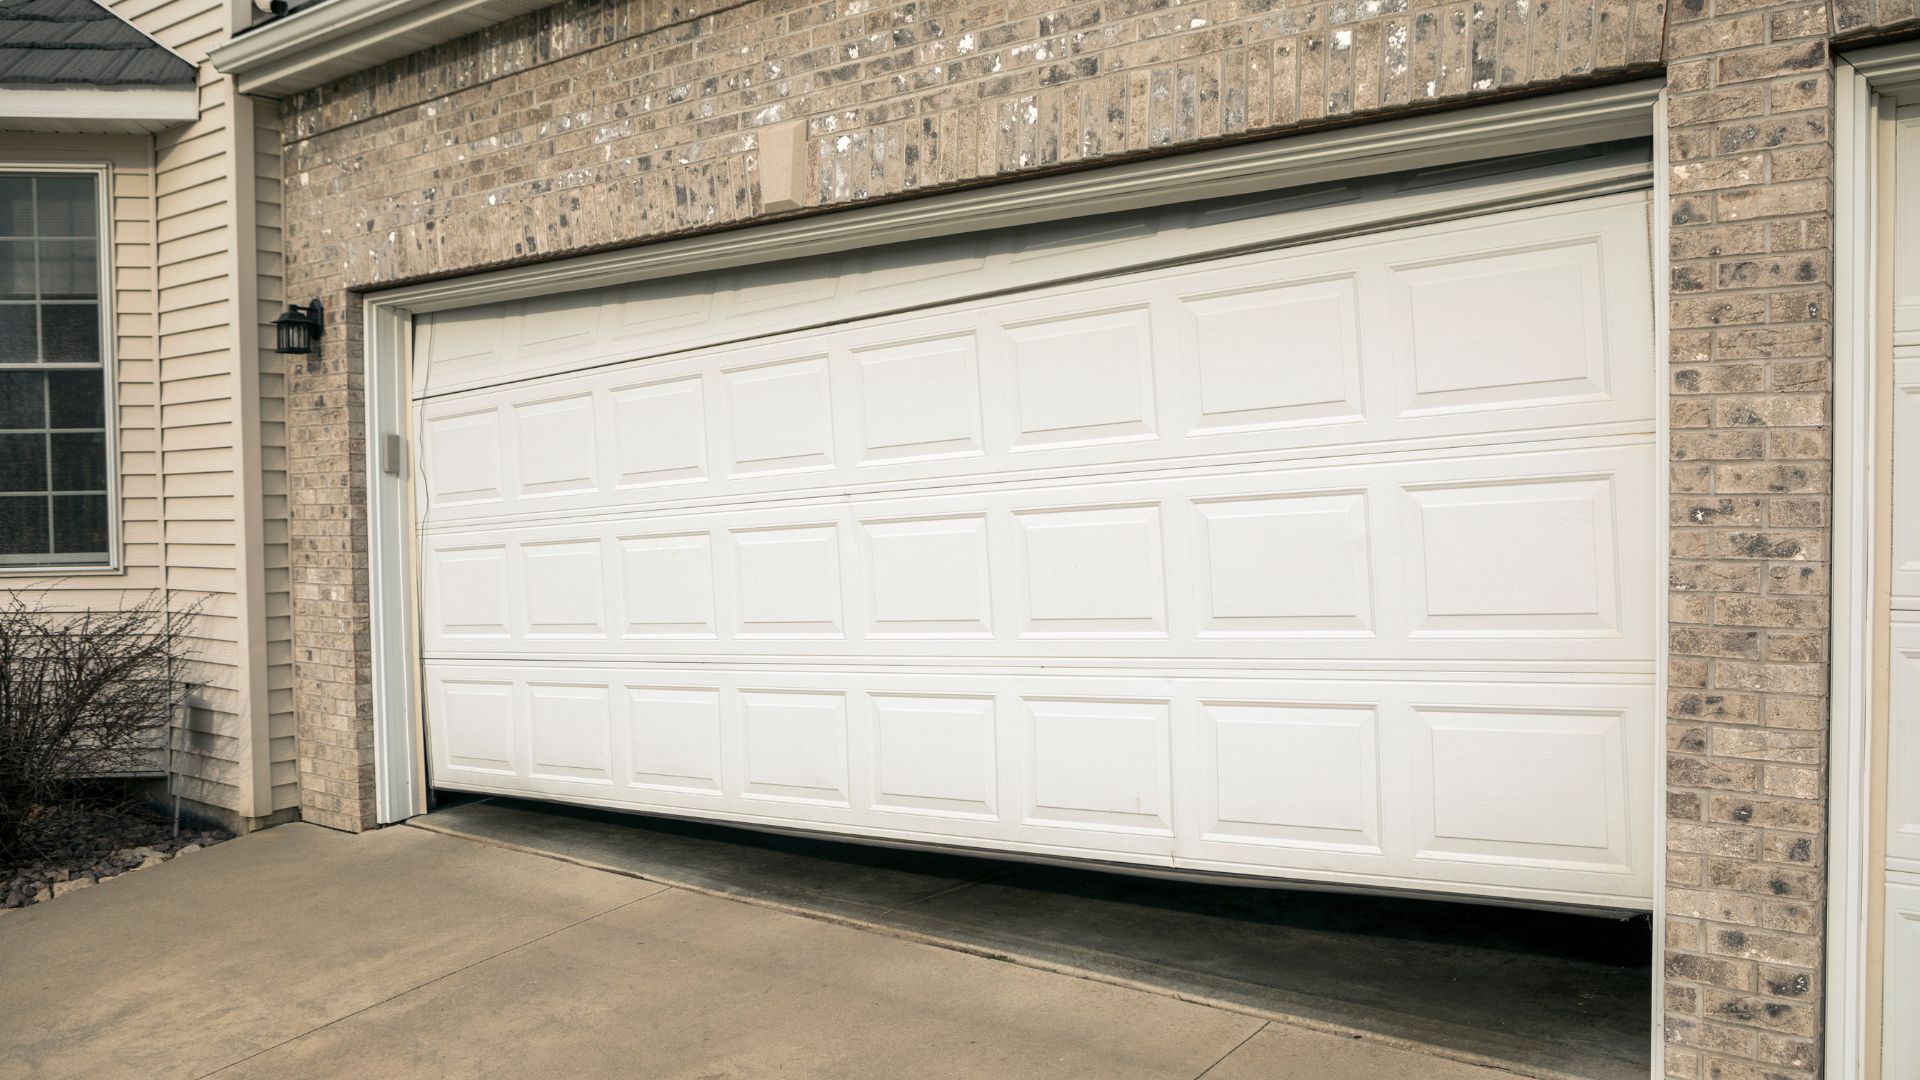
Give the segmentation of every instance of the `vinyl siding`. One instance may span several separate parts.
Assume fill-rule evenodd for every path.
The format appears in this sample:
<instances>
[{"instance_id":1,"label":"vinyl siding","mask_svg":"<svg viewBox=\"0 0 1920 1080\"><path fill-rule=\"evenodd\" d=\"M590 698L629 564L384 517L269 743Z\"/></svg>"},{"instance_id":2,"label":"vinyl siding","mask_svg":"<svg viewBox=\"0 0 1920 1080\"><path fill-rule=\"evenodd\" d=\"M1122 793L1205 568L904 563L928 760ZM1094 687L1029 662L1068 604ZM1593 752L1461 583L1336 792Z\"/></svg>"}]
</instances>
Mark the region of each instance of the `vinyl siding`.
<instances>
[{"instance_id":1,"label":"vinyl siding","mask_svg":"<svg viewBox=\"0 0 1920 1080\"><path fill-rule=\"evenodd\" d=\"M116 444L122 569L117 573L78 573L46 578L17 573L0 574L0 588L32 594L30 598L56 611L115 607L145 599L161 584L160 459L156 422L158 412L153 175L145 136L101 136L0 133L0 166L13 167L41 164L104 164L108 166L115 381Z\"/></svg>"},{"instance_id":2,"label":"vinyl siding","mask_svg":"<svg viewBox=\"0 0 1920 1080\"><path fill-rule=\"evenodd\" d=\"M200 613L191 643L194 680L182 793L240 818L256 818L298 806L288 568L284 369L271 347L271 320L282 298L278 108L235 97L231 82L205 65L206 52L226 39L233 11L226 0L108 0L111 8L199 67L199 119L153 136L101 140L77 136L4 136L16 159L35 146L110 145L114 153L114 263L120 388L118 406L125 573L59 580L9 578L6 586L42 590L62 606L110 606L163 587L175 608L196 604Z\"/></svg>"}]
</instances>

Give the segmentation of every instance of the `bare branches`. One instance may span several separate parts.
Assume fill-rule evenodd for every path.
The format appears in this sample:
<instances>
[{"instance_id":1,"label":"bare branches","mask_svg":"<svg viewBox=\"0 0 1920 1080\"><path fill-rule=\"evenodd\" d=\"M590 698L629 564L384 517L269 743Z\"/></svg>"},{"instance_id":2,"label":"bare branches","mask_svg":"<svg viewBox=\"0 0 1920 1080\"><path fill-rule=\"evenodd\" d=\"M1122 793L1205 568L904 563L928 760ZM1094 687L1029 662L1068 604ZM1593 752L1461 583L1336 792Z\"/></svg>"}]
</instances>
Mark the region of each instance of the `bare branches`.
<instances>
[{"instance_id":1,"label":"bare branches","mask_svg":"<svg viewBox=\"0 0 1920 1080\"><path fill-rule=\"evenodd\" d=\"M13 852L24 825L37 808L54 803L79 780L154 770L179 683L177 648L194 613L167 611L158 597L110 611L51 612L13 592L0 599L0 857Z\"/></svg>"}]
</instances>

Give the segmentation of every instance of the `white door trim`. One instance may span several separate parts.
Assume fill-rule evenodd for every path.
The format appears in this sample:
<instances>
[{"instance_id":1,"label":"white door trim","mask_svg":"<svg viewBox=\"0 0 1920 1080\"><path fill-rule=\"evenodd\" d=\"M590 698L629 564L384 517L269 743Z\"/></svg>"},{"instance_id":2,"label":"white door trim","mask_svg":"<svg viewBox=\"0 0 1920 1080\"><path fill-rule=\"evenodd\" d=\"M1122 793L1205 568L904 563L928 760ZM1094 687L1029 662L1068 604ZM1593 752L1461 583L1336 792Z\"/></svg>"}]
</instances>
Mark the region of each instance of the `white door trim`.
<instances>
[{"instance_id":1,"label":"white door trim","mask_svg":"<svg viewBox=\"0 0 1920 1080\"><path fill-rule=\"evenodd\" d=\"M1650 1076L1665 1078L1665 957L1667 816L1665 770L1667 749L1666 716L1668 698L1671 531L1655 548L1654 655L1656 718L1652 734L1656 766L1655 809L1653 816L1654 894L1651 924ZM1671 177L1667 131L1668 96L1664 88L1653 104L1654 132L1652 142L1654 173L1650 240L1653 264L1654 340L1655 371L1663 373L1655 379L1655 444L1671 459L1670 379L1665 376L1670 355L1670 234L1669 185ZM1655 505L1666 509L1670 504L1670 468L1655 468Z\"/></svg>"},{"instance_id":2,"label":"white door trim","mask_svg":"<svg viewBox=\"0 0 1920 1080\"><path fill-rule=\"evenodd\" d=\"M373 639L372 667L378 821L397 823L426 809L416 662L413 511L407 464L382 452L392 434L409 447L410 341L414 313L675 275L978 230L1062 219L1634 137L1653 137L1655 194L1652 217L1656 358L1668 354L1666 142L1662 84L1656 79L1245 145L789 220L570 259L370 292L364 299L367 387L367 464ZM1667 544L1655 544L1656 701L1666 700L1665 647ZM1654 1078L1663 1074L1661 945L1656 931L1652 1020L1649 1033ZM1654 927L1664 920L1664 789L1660 785L1655 802ZM1658 445L1668 445L1666 379L1655 379ZM1663 725L1654 724L1655 754L1665 756ZM1658 506L1666 503L1665 470L1658 470Z\"/></svg>"},{"instance_id":3,"label":"white door trim","mask_svg":"<svg viewBox=\"0 0 1920 1080\"><path fill-rule=\"evenodd\" d=\"M1874 653L1876 524L1886 508L1880 505L1877 359L1877 293L1882 227L1877 215L1880 127L1894 100L1920 94L1920 43L1905 43L1852 54L1836 63L1835 139L1834 464L1830 680L1828 893L1826 939L1825 1075L1835 1080L1864 1077L1878 1048L1868 1044L1870 918L1874 885L1869 850L1876 823L1872 815L1872 699L1879 666Z\"/></svg>"}]
</instances>

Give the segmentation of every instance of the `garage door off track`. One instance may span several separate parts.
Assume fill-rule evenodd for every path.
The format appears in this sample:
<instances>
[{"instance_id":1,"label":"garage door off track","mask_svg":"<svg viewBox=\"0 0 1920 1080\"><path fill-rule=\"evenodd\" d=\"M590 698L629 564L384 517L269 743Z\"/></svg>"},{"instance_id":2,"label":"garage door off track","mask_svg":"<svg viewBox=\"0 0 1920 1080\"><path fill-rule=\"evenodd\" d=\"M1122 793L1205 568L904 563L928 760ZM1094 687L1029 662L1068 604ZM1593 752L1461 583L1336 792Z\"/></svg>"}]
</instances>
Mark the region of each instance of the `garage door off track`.
<instances>
[{"instance_id":1,"label":"garage door off track","mask_svg":"<svg viewBox=\"0 0 1920 1080\"><path fill-rule=\"evenodd\" d=\"M1000 233L420 317L416 332L417 537L430 767L436 785L866 836L1165 867L1638 908L1650 906L1655 476L1647 196L1632 192L1200 259L1352 196L1338 192L1247 211L1163 210L1015 237Z\"/></svg>"}]
</instances>

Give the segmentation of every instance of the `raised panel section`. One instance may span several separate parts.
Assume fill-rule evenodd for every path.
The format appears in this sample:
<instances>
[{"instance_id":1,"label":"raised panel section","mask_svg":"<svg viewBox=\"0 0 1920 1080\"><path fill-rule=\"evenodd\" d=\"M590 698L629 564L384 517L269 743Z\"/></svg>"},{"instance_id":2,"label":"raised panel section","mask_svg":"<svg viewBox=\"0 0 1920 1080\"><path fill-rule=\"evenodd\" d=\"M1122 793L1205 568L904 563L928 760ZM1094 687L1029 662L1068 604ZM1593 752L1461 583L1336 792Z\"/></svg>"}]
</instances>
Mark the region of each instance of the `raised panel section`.
<instances>
[{"instance_id":1,"label":"raised panel section","mask_svg":"<svg viewBox=\"0 0 1920 1080\"><path fill-rule=\"evenodd\" d=\"M1202 701L1202 722L1211 741L1208 839L1229 842L1378 851L1380 820L1377 709L1367 705Z\"/></svg>"},{"instance_id":2,"label":"raised panel section","mask_svg":"<svg viewBox=\"0 0 1920 1080\"><path fill-rule=\"evenodd\" d=\"M1203 635L1289 635L1366 634L1371 626L1371 570L1366 498L1360 491L1324 495L1218 499L1195 503L1201 536L1197 579Z\"/></svg>"},{"instance_id":3,"label":"raised panel section","mask_svg":"<svg viewBox=\"0 0 1920 1080\"><path fill-rule=\"evenodd\" d=\"M608 688L601 686L545 684L535 683L528 686L532 755L529 772L533 777L574 782L611 783L611 726Z\"/></svg>"},{"instance_id":4,"label":"raised panel section","mask_svg":"<svg viewBox=\"0 0 1920 1080\"><path fill-rule=\"evenodd\" d=\"M735 316L774 311L791 311L817 305L834 297L840 286L839 275L811 273L804 267L791 262L776 262L749 268L740 272L731 314Z\"/></svg>"},{"instance_id":5,"label":"raised panel section","mask_svg":"<svg viewBox=\"0 0 1920 1080\"><path fill-rule=\"evenodd\" d=\"M552 352L589 345L598 337L600 312L598 307L584 313L570 297L560 295L529 298L519 303L521 314L515 325L514 335L520 354Z\"/></svg>"},{"instance_id":6,"label":"raised panel section","mask_svg":"<svg viewBox=\"0 0 1920 1080\"><path fill-rule=\"evenodd\" d=\"M500 429L498 411L490 408L481 411L436 417L425 422L425 452L422 473L429 504L435 506L497 502L502 498L501 481Z\"/></svg>"},{"instance_id":7,"label":"raised panel section","mask_svg":"<svg viewBox=\"0 0 1920 1080\"><path fill-rule=\"evenodd\" d=\"M1409 411L1488 409L1604 396L1607 391L1607 349L1601 247L1597 240L1583 238L1575 242L1537 248L1463 254L1395 267L1401 308L1398 332L1411 364L1403 373L1404 407Z\"/></svg>"},{"instance_id":8,"label":"raised panel section","mask_svg":"<svg viewBox=\"0 0 1920 1080\"><path fill-rule=\"evenodd\" d=\"M837 636L843 632L838 527L824 525L734 531L739 632L744 635Z\"/></svg>"},{"instance_id":9,"label":"raised panel section","mask_svg":"<svg viewBox=\"0 0 1920 1080\"><path fill-rule=\"evenodd\" d=\"M876 808L912 813L989 818L995 817L995 709L992 697L877 694L870 696L875 744L874 804Z\"/></svg>"},{"instance_id":10,"label":"raised panel section","mask_svg":"<svg viewBox=\"0 0 1920 1080\"><path fill-rule=\"evenodd\" d=\"M717 795L722 788L720 690L713 688L630 686L625 689L630 752L629 782L637 786Z\"/></svg>"},{"instance_id":11,"label":"raised panel section","mask_svg":"<svg viewBox=\"0 0 1920 1080\"><path fill-rule=\"evenodd\" d=\"M1408 554L1409 600L1415 633L1518 636L1566 634L1596 637L1618 633L1620 597L1613 483L1609 478L1446 484L1409 490L1407 525L1412 547Z\"/></svg>"},{"instance_id":12,"label":"raised panel section","mask_svg":"<svg viewBox=\"0 0 1920 1080\"><path fill-rule=\"evenodd\" d=\"M972 333L937 339L860 347L853 352L860 398L860 445L862 462L976 455L984 451L978 372L977 343Z\"/></svg>"},{"instance_id":13,"label":"raised panel section","mask_svg":"<svg viewBox=\"0 0 1920 1080\"><path fill-rule=\"evenodd\" d=\"M1144 306L1097 313L1031 320L1007 326L1006 333L1012 344L1016 388L1015 407L1017 419L1016 449L1153 438L1155 434L1154 377L1148 308Z\"/></svg>"},{"instance_id":14,"label":"raised panel section","mask_svg":"<svg viewBox=\"0 0 1920 1080\"><path fill-rule=\"evenodd\" d=\"M1886 854L1891 859L1910 860L1910 869L1920 873L1920 624L1899 621L1892 625L1889 661L1889 723L1887 739Z\"/></svg>"},{"instance_id":15,"label":"raised panel section","mask_svg":"<svg viewBox=\"0 0 1920 1080\"><path fill-rule=\"evenodd\" d=\"M696 376L612 390L611 396L615 429L617 485L628 487L699 482L707 478L707 443L702 379Z\"/></svg>"},{"instance_id":16,"label":"raised panel section","mask_svg":"<svg viewBox=\"0 0 1920 1080\"><path fill-rule=\"evenodd\" d=\"M679 535L625 537L619 540L622 562L624 633L629 636L644 637L714 636L715 630L714 586L710 536L705 532Z\"/></svg>"},{"instance_id":17,"label":"raised panel section","mask_svg":"<svg viewBox=\"0 0 1920 1080\"><path fill-rule=\"evenodd\" d=\"M862 522L869 598L870 634L883 637L987 636L992 634L988 529L985 516Z\"/></svg>"},{"instance_id":18,"label":"raised panel section","mask_svg":"<svg viewBox=\"0 0 1920 1080\"><path fill-rule=\"evenodd\" d=\"M511 636L508 605L509 589L506 548L496 545L480 547L435 549L429 555L428 607L431 614L430 625L439 638L505 638Z\"/></svg>"},{"instance_id":19,"label":"raised panel section","mask_svg":"<svg viewBox=\"0 0 1920 1080\"><path fill-rule=\"evenodd\" d=\"M848 801L848 745L846 700L844 694L793 691L749 690L740 693L745 763L745 791L749 798L781 799L846 805Z\"/></svg>"},{"instance_id":20,"label":"raised panel section","mask_svg":"<svg viewBox=\"0 0 1920 1080\"><path fill-rule=\"evenodd\" d=\"M1414 822L1419 856L1429 858L1626 870L1628 854L1623 716L1614 712L1448 708L1415 705Z\"/></svg>"},{"instance_id":21,"label":"raised panel section","mask_svg":"<svg viewBox=\"0 0 1920 1080\"><path fill-rule=\"evenodd\" d=\"M574 494L595 491L597 451L592 397L581 396L514 406L517 441L517 481L520 497L532 497Z\"/></svg>"},{"instance_id":22,"label":"raised panel section","mask_svg":"<svg viewBox=\"0 0 1920 1080\"><path fill-rule=\"evenodd\" d=\"M596 541L527 544L522 547L525 582L525 605L528 637L599 637L605 634L604 613L605 582L601 571L600 544Z\"/></svg>"},{"instance_id":23,"label":"raised panel section","mask_svg":"<svg viewBox=\"0 0 1920 1080\"><path fill-rule=\"evenodd\" d=\"M1191 427L1197 432L1236 431L1355 417L1361 414L1362 390L1355 285L1350 277L1333 280L1256 286L1187 297L1182 302L1192 321L1197 372L1198 414Z\"/></svg>"},{"instance_id":24,"label":"raised panel section","mask_svg":"<svg viewBox=\"0 0 1920 1080\"><path fill-rule=\"evenodd\" d=\"M1920 610L1920 349L1913 356L1896 356L1890 409L1892 417L1892 527L1890 533L1890 589L1894 609ZM1920 325L1913 329L1920 336Z\"/></svg>"},{"instance_id":25,"label":"raised panel section","mask_svg":"<svg viewBox=\"0 0 1920 1080\"><path fill-rule=\"evenodd\" d=\"M710 274L419 321L416 413L423 685L437 784L741 823L1188 871L1630 908L1650 906L1657 787L1654 619L1660 519L1645 197L1633 192L1392 230L1343 188L1044 229L1045 257L1012 259L1033 231ZM1354 229L1277 245L1260 203L1283 214L1311 202Z\"/></svg>"},{"instance_id":26,"label":"raised panel section","mask_svg":"<svg viewBox=\"0 0 1920 1080\"><path fill-rule=\"evenodd\" d=\"M1157 505L1026 511L1016 515L1022 546L1019 597L1023 607L1022 632L1028 635L1156 636L1164 633L1166 595L1159 510Z\"/></svg>"},{"instance_id":27,"label":"raised panel section","mask_svg":"<svg viewBox=\"0 0 1920 1080\"><path fill-rule=\"evenodd\" d=\"M729 472L736 477L831 468L833 464L833 420L826 358L817 356L730 369L725 373L731 457Z\"/></svg>"},{"instance_id":28,"label":"raised panel section","mask_svg":"<svg viewBox=\"0 0 1920 1080\"><path fill-rule=\"evenodd\" d=\"M417 350L417 367L420 390L437 389L442 385L457 385L465 381L483 379L500 368L503 320L497 307L487 306L420 315L416 317L420 346Z\"/></svg>"},{"instance_id":29,"label":"raised panel section","mask_svg":"<svg viewBox=\"0 0 1920 1080\"><path fill-rule=\"evenodd\" d=\"M616 337L631 337L700 326L712 317L717 283L714 275L649 280L617 289L610 298L611 330Z\"/></svg>"},{"instance_id":30,"label":"raised panel section","mask_svg":"<svg viewBox=\"0 0 1920 1080\"><path fill-rule=\"evenodd\" d=\"M1920 1015L1920 883L1908 877L1887 886L1885 894L1884 975L1883 1030L1885 1034L1881 1076L1887 1080L1920 1076L1920 1025L1911 1021Z\"/></svg>"},{"instance_id":31,"label":"raised panel section","mask_svg":"<svg viewBox=\"0 0 1920 1080\"><path fill-rule=\"evenodd\" d=\"M1170 712L1167 702L1028 698L1024 702L1030 724L1028 818L1030 823L1161 832L1171 829Z\"/></svg>"},{"instance_id":32,"label":"raised panel section","mask_svg":"<svg viewBox=\"0 0 1920 1080\"><path fill-rule=\"evenodd\" d=\"M510 776L516 773L514 705L513 685L507 682L447 681L439 686L437 715L430 718L444 741L446 764L452 768Z\"/></svg>"}]
</instances>

